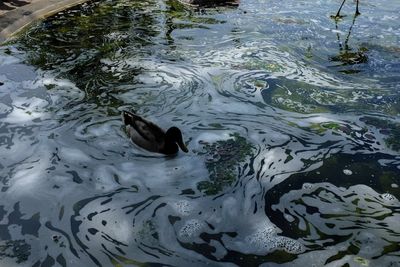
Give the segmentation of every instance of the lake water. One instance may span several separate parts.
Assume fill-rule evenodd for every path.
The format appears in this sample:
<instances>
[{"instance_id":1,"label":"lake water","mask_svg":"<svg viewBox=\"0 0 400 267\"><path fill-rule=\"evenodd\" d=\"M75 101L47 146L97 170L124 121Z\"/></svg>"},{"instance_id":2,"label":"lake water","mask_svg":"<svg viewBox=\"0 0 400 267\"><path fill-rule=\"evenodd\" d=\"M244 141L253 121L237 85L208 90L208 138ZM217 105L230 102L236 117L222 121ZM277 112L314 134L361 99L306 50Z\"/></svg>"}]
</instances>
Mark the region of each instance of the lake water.
<instances>
[{"instance_id":1,"label":"lake water","mask_svg":"<svg viewBox=\"0 0 400 267\"><path fill-rule=\"evenodd\" d=\"M400 266L400 1L360 1L361 15L354 19L355 2L348 1L342 11L345 17L336 23L330 16L335 13L341 1L286 0L243 0L238 7L188 8L175 1L130 1L115 0L88 3L57 15L30 28L14 41L0 47L0 266L318 266ZM121 119L121 110L133 110L165 128L175 125L181 129L190 151L173 157L165 157L139 149L127 138Z\"/></svg>"}]
</instances>

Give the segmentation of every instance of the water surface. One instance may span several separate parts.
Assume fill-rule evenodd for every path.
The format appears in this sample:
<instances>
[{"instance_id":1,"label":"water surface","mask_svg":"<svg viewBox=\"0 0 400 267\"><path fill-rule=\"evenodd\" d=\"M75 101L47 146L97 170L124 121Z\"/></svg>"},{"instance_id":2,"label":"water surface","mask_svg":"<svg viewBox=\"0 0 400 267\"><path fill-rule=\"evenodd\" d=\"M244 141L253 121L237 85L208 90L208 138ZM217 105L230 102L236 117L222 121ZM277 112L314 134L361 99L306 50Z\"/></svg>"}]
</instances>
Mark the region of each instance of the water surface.
<instances>
[{"instance_id":1,"label":"water surface","mask_svg":"<svg viewBox=\"0 0 400 267\"><path fill-rule=\"evenodd\" d=\"M353 20L354 2L346 3L343 12L346 16L336 23L330 16L335 12L341 1L242 1L238 7L188 8L175 1L117 1L89 2L45 20L23 33L16 41L0 47L0 266L299 266L400 266L400 142L400 52L400 3L388 0L378 3L363 0L360 7L362 15ZM128 140L120 116L122 109L133 110L165 128L174 125L180 127L191 152L165 157L142 150Z\"/></svg>"}]
</instances>

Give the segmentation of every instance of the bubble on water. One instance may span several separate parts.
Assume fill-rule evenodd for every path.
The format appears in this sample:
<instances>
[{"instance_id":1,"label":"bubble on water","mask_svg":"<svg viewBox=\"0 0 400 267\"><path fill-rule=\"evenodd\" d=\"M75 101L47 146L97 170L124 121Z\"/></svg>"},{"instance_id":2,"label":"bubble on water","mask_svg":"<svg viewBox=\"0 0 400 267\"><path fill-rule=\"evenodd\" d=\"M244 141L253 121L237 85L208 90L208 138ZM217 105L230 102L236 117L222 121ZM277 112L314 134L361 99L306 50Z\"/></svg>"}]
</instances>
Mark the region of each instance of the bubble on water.
<instances>
[{"instance_id":1,"label":"bubble on water","mask_svg":"<svg viewBox=\"0 0 400 267\"><path fill-rule=\"evenodd\" d=\"M113 32L106 34L105 37L113 41L117 41L125 39L129 36L128 35L127 33L119 32Z\"/></svg>"},{"instance_id":2,"label":"bubble on water","mask_svg":"<svg viewBox=\"0 0 400 267\"><path fill-rule=\"evenodd\" d=\"M278 237L276 241L278 249L279 248L281 248L285 250L286 252L294 254L298 254L304 252L305 249L303 245L299 242L295 240L285 237Z\"/></svg>"},{"instance_id":3,"label":"bubble on water","mask_svg":"<svg viewBox=\"0 0 400 267\"><path fill-rule=\"evenodd\" d=\"M158 242L156 239L157 235L157 231L156 230L155 225L151 220L147 220L146 222L145 220L141 226L141 229L138 231L137 236L136 238L140 240L141 243L146 244L153 246L157 246Z\"/></svg>"},{"instance_id":4,"label":"bubble on water","mask_svg":"<svg viewBox=\"0 0 400 267\"><path fill-rule=\"evenodd\" d=\"M259 248L264 248L269 250L273 249L272 242L271 242L275 235L277 230L274 226L265 226L265 228L257 230L254 234L251 235L246 237L245 240L249 243Z\"/></svg>"},{"instance_id":5,"label":"bubble on water","mask_svg":"<svg viewBox=\"0 0 400 267\"><path fill-rule=\"evenodd\" d=\"M179 233L179 237L186 239L187 238L191 238L195 236L203 229L204 225L204 223L199 220L195 219L190 219L192 220L188 220L180 230Z\"/></svg>"},{"instance_id":6,"label":"bubble on water","mask_svg":"<svg viewBox=\"0 0 400 267\"><path fill-rule=\"evenodd\" d=\"M302 187L303 189L308 190L313 188L313 184L309 183L304 183Z\"/></svg>"},{"instance_id":7,"label":"bubble on water","mask_svg":"<svg viewBox=\"0 0 400 267\"><path fill-rule=\"evenodd\" d=\"M304 246L297 241L289 238L276 235L277 231L277 228L273 226L266 226L266 227L257 231L253 234L245 238L246 241L252 245L259 251L263 253L273 250L278 249L282 249L289 253L297 254L304 252Z\"/></svg>"},{"instance_id":8,"label":"bubble on water","mask_svg":"<svg viewBox=\"0 0 400 267\"><path fill-rule=\"evenodd\" d=\"M295 221L295 218L292 216L288 214L285 214L284 217L288 222L292 222Z\"/></svg>"},{"instance_id":9,"label":"bubble on water","mask_svg":"<svg viewBox=\"0 0 400 267\"><path fill-rule=\"evenodd\" d=\"M394 183L390 185L392 186L390 187L395 188L399 188L399 185Z\"/></svg>"},{"instance_id":10,"label":"bubble on water","mask_svg":"<svg viewBox=\"0 0 400 267\"><path fill-rule=\"evenodd\" d=\"M385 193L381 195L381 197L384 201L388 202L392 202L397 200L396 197L389 193Z\"/></svg>"},{"instance_id":11,"label":"bubble on water","mask_svg":"<svg viewBox=\"0 0 400 267\"><path fill-rule=\"evenodd\" d=\"M213 143L218 141L231 139L231 132L227 131L222 131L224 132L215 133L205 132L200 134L197 138L195 143Z\"/></svg>"},{"instance_id":12,"label":"bubble on water","mask_svg":"<svg viewBox=\"0 0 400 267\"><path fill-rule=\"evenodd\" d=\"M186 200L180 200L172 204L172 206L176 212L183 216L188 216L193 210L193 204Z\"/></svg>"},{"instance_id":13,"label":"bubble on water","mask_svg":"<svg viewBox=\"0 0 400 267\"><path fill-rule=\"evenodd\" d=\"M344 169L343 172L345 175L352 175L353 174L351 170L347 169Z\"/></svg>"}]
</instances>

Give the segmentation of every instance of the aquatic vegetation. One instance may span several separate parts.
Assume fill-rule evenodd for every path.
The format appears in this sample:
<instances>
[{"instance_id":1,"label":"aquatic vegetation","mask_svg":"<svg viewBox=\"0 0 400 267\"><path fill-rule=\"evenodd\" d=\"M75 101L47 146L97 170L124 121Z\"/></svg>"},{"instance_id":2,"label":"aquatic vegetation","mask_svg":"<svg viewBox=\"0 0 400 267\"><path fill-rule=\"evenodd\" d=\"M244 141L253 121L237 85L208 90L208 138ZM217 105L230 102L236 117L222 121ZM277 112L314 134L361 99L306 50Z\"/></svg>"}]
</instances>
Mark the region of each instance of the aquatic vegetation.
<instances>
[{"instance_id":1,"label":"aquatic vegetation","mask_svg":"<svg viewBox=\"0 0 400 267\"><path fill-rule=\"evenodd\" d=\"M5 241L1 241L0 244L0 261L6 258L15 258L15 262L19 264L20 264L28 260L28 258L31 253L31 246L28 244L23 240L7 240Z\"/></svg>"},{"instance_id":2,"label":"aquatic vegetation","mask_svg":"<svg viewBox=\"0 0 400 267\"><path fill-rule=\"evenodd\" d=\"M198 189L208 195L214 195L222 191L225 187L229 186L238 179L239 174L238 170L241 164L254 153L254 147L243 137L236 133L230 135L230 139L218 141L214 143L200 143L203 145L204 151L197 154L205 156L206 161L204 162L209 173L209 181L203 181L197 184Z\"/></svg>"},{"instance_id":3,"label":"aquatic vegetation","mask_svg":"<svg viewBox=\"0 0 400 267\"><path fill-rule=\"evenodd\" d=\"M312 124L308 127L301 127L299 128L305 129L309 129L314 132L318 133L320 135L324 135L327 131L331 131L333 134L338 135L342 135L350 137L357 139L363 139L371 141L375 140L373 133L369 132L365 127L363 128L358 127L360 126L354 125L349 125L345 123L340 123L330 121L332 122L310 123Z\"/></svg>"},{"instance_id":4,"label":"aquatic vegetation","mask_svg":"<svg viewBox=\"0 0 400 267\"><path fill-rule=\"evenodd\" d=\"M264 70L270 72L279 72L283 70L283 66L281 66L278 64L274 62L262 60L256 58L248 61L247 61L241 65L236 66L236 68L246 69L251 70Z\"/></svg>"},{"instance_id":5,"label":"aquatic vegetation","mask_svg":"<svg viewBox=\"0 0 400 267\"><path fill-rule=\"evenodd\" d=\"M370 125L379 129L380 133L386 136L385 141L388 146L394 150L399 151L400 151L400 123L390 121L389 119L383 119L367 116L365 116L360 119L368 125Z\"/></svg>"},{"instance_id":6,"label":"aquatic vegetation","mask_svg":"<svg viewBox=\"0 0 400 267\"><path fill-rule=\"evenodd\" d=\"M265 102L279 108L290 111L308 114L311 113L318 113L329 112L331 106L332 106L336 96L331 96L329 91L325 91L321 88L302 82L286 80L287 79L267 79L268 88L261 91L261 93Z\"/></svg>"},{"instance_id":7,"label":"aquatic vegetation","mask_svg":"<svg viewBox=\"0 0 400 267\"><path fill-rule=\"evenodd\" d=\"M278 79L268 79L263 82L268 84L267 88L260 91L265 102L279 108L289 111L307 114L318 113L345 112L349 110L368 111L378 111L390 114L398 114L398 104L399 96L390 90L371 89L367 90L335 90L298 81L293 81L282 78Z\"/></svg>"},{"instance_id":8,"label":"aquatic vegetation","mask_svg":"<svg viewBox=\"0 0 400 267\"><path fill-rule=\"evenodd\" d=\"M342 131L348 133L348 128L343 127L338 123L333 122L329 122L327 123L315 123L311 124L310 129L311 129L319 134L323 134L328 130L339 131L343 129L345 131Z\"/></svg>"}]
</instances>

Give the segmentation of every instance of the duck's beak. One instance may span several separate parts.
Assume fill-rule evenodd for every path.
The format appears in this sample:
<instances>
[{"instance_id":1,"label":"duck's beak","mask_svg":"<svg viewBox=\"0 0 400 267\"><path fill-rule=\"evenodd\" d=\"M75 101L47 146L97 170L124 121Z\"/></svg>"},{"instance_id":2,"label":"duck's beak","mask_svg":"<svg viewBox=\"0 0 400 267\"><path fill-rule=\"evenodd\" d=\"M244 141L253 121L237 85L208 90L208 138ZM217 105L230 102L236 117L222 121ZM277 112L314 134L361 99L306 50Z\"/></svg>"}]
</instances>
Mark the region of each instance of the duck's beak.
<instances>
[{"instance_id":1,"label":"duck's beak","mask_svg":"<svg viewBox=\"0 0 400 267\"><path fill-rule=\"evenodd\" d=\"M183 152L188 153L188 151L189 151L187 147L183 142L184 141L182 141L178 142L178 144L179 146Z\"/></svg>"},{"instance_id":2,"label":"duck's beak","mask_svg":"<svg viewBox=\"0 0 400 267\"><path fill-rule=\"evenodd\" d=\"M123 121L125 125L130 125L132 122L132 116L129 114L130 113L124 110L122 114L123 114Z\"/></svg>"}]
</instances>

